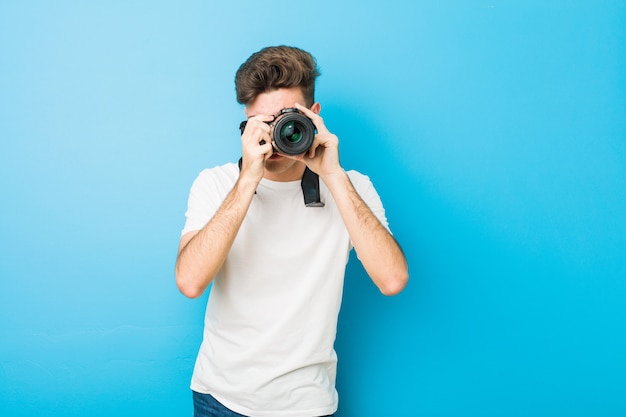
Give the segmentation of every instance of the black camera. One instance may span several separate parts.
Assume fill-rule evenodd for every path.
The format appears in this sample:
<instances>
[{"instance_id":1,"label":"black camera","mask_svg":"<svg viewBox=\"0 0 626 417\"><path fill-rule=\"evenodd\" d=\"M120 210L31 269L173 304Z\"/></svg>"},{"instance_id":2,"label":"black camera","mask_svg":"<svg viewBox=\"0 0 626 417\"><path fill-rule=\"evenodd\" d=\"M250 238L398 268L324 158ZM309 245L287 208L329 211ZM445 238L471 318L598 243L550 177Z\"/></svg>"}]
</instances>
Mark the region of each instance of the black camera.
<instances>
[{"instance_id":1,"label":"black camera","mask_svg":"<svg viewBox=\"0 0 626 417\"><path fill-rule=\"evenodd\" d=\"M273 121L268 123L273 129L273 140L278 152L288 155L298 155L303 153L310 149L314 141L316 129L314 124L310 119L295 108L284 108L275 117ZM247 121L243 121L240 125L241 135L244 132Z\"/></svg>"}]
</instances>

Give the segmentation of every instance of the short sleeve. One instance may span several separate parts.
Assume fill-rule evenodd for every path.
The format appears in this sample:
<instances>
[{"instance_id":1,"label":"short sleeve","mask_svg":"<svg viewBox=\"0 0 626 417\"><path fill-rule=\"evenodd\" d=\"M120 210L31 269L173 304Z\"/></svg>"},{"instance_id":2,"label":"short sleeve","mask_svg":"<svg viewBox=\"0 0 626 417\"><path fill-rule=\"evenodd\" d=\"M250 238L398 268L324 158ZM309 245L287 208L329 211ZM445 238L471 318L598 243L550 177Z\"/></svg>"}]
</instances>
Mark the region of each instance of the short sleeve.
<instances>
[{"instance_id":1,"label":"short sleeve","mask_svg":"<svg viewBox=\"0 0 626 417\"><path fill-rule=\"evenodd\" d=\"M181 233L181 236L189 232L200 230L207 224L217 211L237 180L238 176L238 167L234 164L228 164L217 167L203 170L194 181L191 187L188 199L185 224Z\"/></svg>"},{"instance_id":2,"label":"short sleeve","mask_svg":"<svg viewBox=\"0 0 626 417\"><path fill-rule=\"evenodd\" d=\"M356 171L348 171L348 175L352 183L359 195L385 228L391 233L385 213L385 210L379 195L369 177Z\"/></svg>"}]
</instances>

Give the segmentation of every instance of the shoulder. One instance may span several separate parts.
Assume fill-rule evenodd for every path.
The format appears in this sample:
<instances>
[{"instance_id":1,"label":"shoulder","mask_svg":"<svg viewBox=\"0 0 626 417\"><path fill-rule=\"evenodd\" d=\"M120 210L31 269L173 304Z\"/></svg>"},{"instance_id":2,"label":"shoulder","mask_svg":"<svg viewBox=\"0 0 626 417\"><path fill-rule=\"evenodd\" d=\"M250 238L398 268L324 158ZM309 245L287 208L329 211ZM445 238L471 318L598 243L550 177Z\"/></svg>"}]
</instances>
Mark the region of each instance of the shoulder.
<instances>
[{"instance_id":1,"label":"shoulder","mask_svg":"<svg viewBox=\"0 0 626 417\"><path fill-rule=\"evenodd\" d=\"M239 169L236 163L228 163L222 165L204 169L198 175L195 181L197 185L210 183L225 184L230 184L235 183L239 175Z\"/></svg>"},{"instance_id":2,"label":"shoulder","mask_svg":"<svg viewBox=\"0 0 626 417\"><path fill-rule=\"evenodd\" d=\"M345 171L353 183L370 182L370 180L368 176L359 172L360 171L352 170Z\"/></svg>"},{"instance_id":3,"label":"shoulder","mask_svg":"<svg viewBox=\"0 0 626 417\"><path fill-rule=\"evenodd\" d=\"M218 179L228 179L237 178L239 174L239 169L236 163L227 163L225 164L202 170L198 176L200 178L207 178L212 177Z\"/></svg>"},{"instance_id":4,"label":"shoulder","mask_svg":"<svg viewBox=\"0 0 626 417\"><path fill-rule=\"evenodd\" d=\"M366 189L372 187L372 183L370 179L367 175L363 174L358 171L354 170L347 170L346 173L355 188L359 192Z\"/></svg>"},{"instance_id":5,"label":"shoulder","mask_svg":"<svg viewBox=\"0 0 626 417\"><path fill-rule=\"evenodd\" d=\"M382 202L380 201L380 197L369 176L366 175L354 170L349 170L347 174L355 190L366 203L371 208L378 207L382 207Z\"/></svg>"},{"instance_id":6,"label":"shoulder","mask_svg":"<svg viewBox=\"0 0 626 417\"><path fill-rule=\"evenodd\" d=\"M198 230L204 226L215 212L238 178L238 169L237 165L233 163L202 170L195 179L191 187L188 200L187 221L184 231L194 230Z\"/></svg>"}]
</instances>

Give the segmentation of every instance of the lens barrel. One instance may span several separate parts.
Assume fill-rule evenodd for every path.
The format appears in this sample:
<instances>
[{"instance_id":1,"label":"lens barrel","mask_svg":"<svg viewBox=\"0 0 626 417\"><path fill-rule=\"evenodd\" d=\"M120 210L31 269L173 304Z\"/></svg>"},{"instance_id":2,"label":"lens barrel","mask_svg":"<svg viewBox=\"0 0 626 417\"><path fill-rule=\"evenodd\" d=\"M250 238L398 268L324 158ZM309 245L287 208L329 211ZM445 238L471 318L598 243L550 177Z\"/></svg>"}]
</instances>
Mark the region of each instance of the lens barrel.
<instances>
[{"instance_id":1,"label":"lens barrel","mask_svg":"<svg viewBox=\"0 0 626 417\"><path fill-rule=\"evenodd\" d=\"M295 108L286 108L281 111L273 123L273 140L279 152L289 155L299 155L309 150L313 143L315 135L315 126L311 120L300 112Z\"/></svg>"}]
</instances>

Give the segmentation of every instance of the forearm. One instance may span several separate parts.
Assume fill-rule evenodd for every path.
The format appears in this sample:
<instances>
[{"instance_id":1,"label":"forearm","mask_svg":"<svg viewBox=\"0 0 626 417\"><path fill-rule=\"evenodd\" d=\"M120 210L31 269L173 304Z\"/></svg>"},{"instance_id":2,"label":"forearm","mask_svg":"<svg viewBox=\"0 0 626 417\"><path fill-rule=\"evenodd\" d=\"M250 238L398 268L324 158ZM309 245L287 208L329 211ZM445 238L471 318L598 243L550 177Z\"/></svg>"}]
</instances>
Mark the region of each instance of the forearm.
<instances>
[{"instance_id":1,"label":"forearm","mask_svg":"<svg viewBox=\"0 0 626 417\"><path fill-rule=\"evenodd\" d=\"M181 239L176 266L176 282L179 289L184 295L193 298L201 296L222 266L244 219L253 197L256 183L247 182L240 179L236 183L218 210L209 222L199 231L189 239Z\"/></svg>"},{"instance_id":2,"label":"forearm","mask_svg":"<svg viewBox=\"0 0 626 417\"><path fill-rule=\"evenodd\" d=\"M393 295L399 293L405 286L408 280L408 266L404 255L400 247L389 231L385 228L358 194L346 173L342 170L337 173L322 179L331 191L359 258L368 274L380 291L387 295Z\"/></svg>"}]
</instances>

